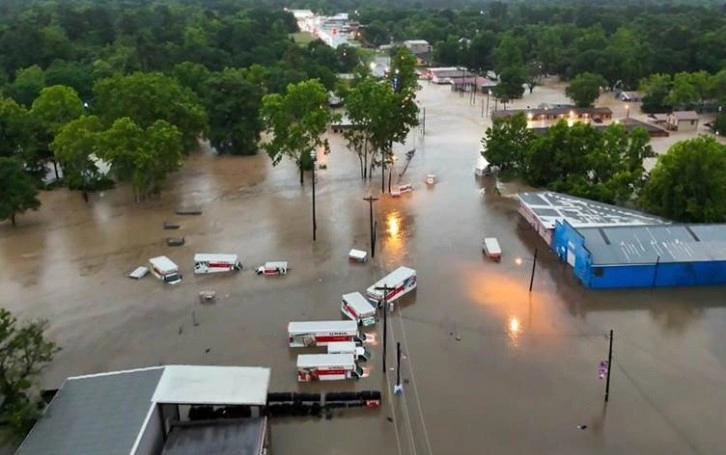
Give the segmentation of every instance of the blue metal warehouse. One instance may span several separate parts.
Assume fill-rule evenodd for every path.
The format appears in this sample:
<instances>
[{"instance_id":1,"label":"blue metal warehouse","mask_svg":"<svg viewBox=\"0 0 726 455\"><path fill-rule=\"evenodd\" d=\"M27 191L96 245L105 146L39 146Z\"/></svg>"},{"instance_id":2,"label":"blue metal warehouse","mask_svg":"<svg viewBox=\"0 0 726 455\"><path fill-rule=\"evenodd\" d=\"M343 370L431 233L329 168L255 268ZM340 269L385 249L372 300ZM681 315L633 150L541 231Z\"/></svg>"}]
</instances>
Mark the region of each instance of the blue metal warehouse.
<instances>
[{"instance_id":1,"label":"blue metal warehouse","mask_svg":"<svg viewBox=\"0 0 726 455\"><path fill-rule=\"evenodd\" d=\"M574 228L567 220L556 221L553 237L552 248L562 260L573 266L575 276L588 288L622 288L715 285L726 284L726 225L664 225Z\"/></svg>"},{"instance_id":2,"label":"blue metal warehouse","mask_svg":"<svg viewBox=\"0 0 726 455\"><path fill-rule=\"evenodd\" d=\"M573 267L575 276L588 288L620 288L713 285L726 285L726 225L694 225L674 224L666 220L643 213L553 192L519 193L520 214L550 246L562 261Z\"/></svg>"}]
</instances>

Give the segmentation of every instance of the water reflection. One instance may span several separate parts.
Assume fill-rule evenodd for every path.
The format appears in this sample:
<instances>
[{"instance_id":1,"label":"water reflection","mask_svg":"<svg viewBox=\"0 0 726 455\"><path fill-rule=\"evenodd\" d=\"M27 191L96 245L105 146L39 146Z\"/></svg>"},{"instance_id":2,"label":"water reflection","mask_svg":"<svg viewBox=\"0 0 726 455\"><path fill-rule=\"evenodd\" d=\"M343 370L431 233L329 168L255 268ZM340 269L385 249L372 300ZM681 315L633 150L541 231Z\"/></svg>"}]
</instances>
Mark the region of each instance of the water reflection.
<instances>
[{"instance_id":1,"label":"water reflection","mask_svg":"<svg viewBox=\"0 0 726 455\"><path fill-rule=\"evenodd\" d=\"M512 343L513 347L519 347L519 339L521 334L521 330L520 323L519 319L515 317L511 317L509 320L507 333Z\"/></svg>"}]
</instances>

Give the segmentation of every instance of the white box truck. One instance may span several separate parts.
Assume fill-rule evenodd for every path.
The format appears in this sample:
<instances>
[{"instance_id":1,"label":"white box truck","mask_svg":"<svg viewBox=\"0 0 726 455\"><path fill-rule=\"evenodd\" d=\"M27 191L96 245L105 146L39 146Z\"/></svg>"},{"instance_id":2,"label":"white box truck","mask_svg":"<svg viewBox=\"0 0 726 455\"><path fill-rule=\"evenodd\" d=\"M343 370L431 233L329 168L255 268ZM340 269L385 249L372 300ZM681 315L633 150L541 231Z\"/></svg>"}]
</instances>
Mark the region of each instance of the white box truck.
<instances>
[{"instance_id":1,"label":"white box truck","mask_svg":"<svg viewBox=\"0 0 726 455\"><path fill-rule=\"evenodd\" d=\"M200 253L194 255L194 274L204 274L220 272L237 271L242 269L242 265L237 254L210 254Z\"/></svg>"},{"instance_id":2,"label":"white box truck","mask_svg":"<svg viewBox=\"0 0 726 455\"><path fill-rule=\"evenodd\" d=\"M388 303L394 302L417 287L416 270L402 266L368 288L366 292L368 299L377 304L381 304L384 299L383 290L378 288L386 286L390 288L385 299Z\"/></svg>"},{"instance_id":3,"label":"white box truck","mask_svg":"<svg viewBox=\"0 0 726 455\"><path fill-rule=\"evenodd\" d=\"M330 342L327 347L327 354L353 354L356 361L369 361L372 353L362 346L358 346L355 342Z\"/></svg>"},{"instance_id":4,"label":"white box truck","mask_svg":"<svg viewBox=\"0 0 726 455\"><path fill-rule=\"evenodd\" d=\"M166 283L171 284L176 284L180 282L182 278L177 265L166 256L160 256L149 259L149 262L152 274Z\"/></svg>"},{"instance_id":5,"label":"white box truck","mask_svg":"<svg viewBox=\"0 0 726 455\"><path fill-rule=\"evenodd\" d=\"M364 376L364 370L356 362L353 354L304 354L298 356L297 363L297 377L299 382L354 379L358 379Z\"/></svg>"},{"instance_id":6,"label":"white box truck","mask_svg":"<svg viewBox=\"0 0 726 455\"><path fill-rule=\"evenodd\" d=\"M376 324L376 309L363 295L358 292L349 293L342 296L341 309L342 313L362 326L367 327Z\"/></svg>"},{"instance_id":7,"label":"white box truck","mask_svg":"<svg viewBox=\"0 0 726 455\"><path fill-rule=\"evenodd\" d=\"M317 321L289 322L288 329L289 347L304 347L325 346L329 343L334 342L351 341L361 345L366 339L366 335L360 331L358 324L354 321L350 320L342 321Z\"/></svg>"}]
</instances>

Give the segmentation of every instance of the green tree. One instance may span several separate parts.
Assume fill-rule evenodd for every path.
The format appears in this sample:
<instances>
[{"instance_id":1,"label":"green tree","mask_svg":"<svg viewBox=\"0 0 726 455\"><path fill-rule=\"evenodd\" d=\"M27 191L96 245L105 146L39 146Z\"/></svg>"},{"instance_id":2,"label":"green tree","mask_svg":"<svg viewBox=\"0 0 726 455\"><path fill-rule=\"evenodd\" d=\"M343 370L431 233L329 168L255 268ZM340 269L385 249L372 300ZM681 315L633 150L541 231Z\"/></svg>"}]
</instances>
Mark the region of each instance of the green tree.
<instances>
[{"instance_id":1,"label":"green tree","mask_svg":"<svg viewBox=\"0 0 726 455\"><path fill-rule=\"evenodd\" d=\"M515 67L520 68L524 66L523 49L526 44L521 38L512 33L506 32L501 38L500 42L494 50L492 56L497 73L502 73L506 69Z\"/></svg>"},{"instance_id":2,"label":"green tree","mask_svg":"<svg viewBox=\"0 0 726 455\"><path fill-rule=\"evenodd\" d=\"M322 146L329 149L327 139L321 138L333 117L327 107L328 93L324 86L316 79L288 85L285 95L271 94L265 95L262 101L261 118L266 129L273 137L263 145L275 166L286 156L295 161L300 173L300 184L303 185L303 170L312 165L311 154L316 148Z\"/></svg>"},{"instance_id":3,"label":"green tree","mask_svg":"<svg viewBox=\"0 0 726 455\"><path fill-rule=\"evenodd\" d=\"M673 84L673 80L670 74L652 74L645 78L641 79L639 86L644 95L641 110L647 113L653 113L662 112L670 110L670 106L667 100Z\"/></svg>"},{"instance_id":4,"label":"green tree","mask_svg":"<svg viewBox=\"0 0 726 455\"><path fill-rule=\"evenodd\" d=\"M82 100L89 101L92 96L92 90L94 82L93 75L93 67L92 65L74 61L66 61L58 60L45 70L45 82L48 86L63 85L74 89Z\"/></svg>"},{"instance_id":5,"label":"green tree","mask_svg":"<svg viewBox=\"0 0 726 455\"><path fill-rule=\"evenodd\" d=\"M525 90L524 84L527 82L525 67L518 66L516 67L508 67L502 70L499 75L499 81L493 90L493 93L496 98L505 105L512 100L522 98Z\"/></svg>"},{"instance_id":6,"label":"green tree","mask_svg":"<svg viewBox=\"0 0 726 455\"><path fill-rule=\"evenodd\" d=\"M365 78L346 94L345 101L346 112L351 125L344 133L349 148L355 152L359 159L361 178L366 179L368 176L369 154L373 151L371 138L376 120L376 108L378 100L385 96L382 92L386 92L386 86L370 78Z\"/></svg>"},{"instance_id":7,"label":"green tree","mask_svg":"<svg viewBox=\"0 0 726 455\"><path fill-rule=\"evenodd\" d=\"M579 107L590 107L599 98L601 87L607 86L607 81L601 75L587 72L577 75L566 89L565 94Z\"/></svg>"},{"instance_id":8,"label":"green tree","mask_svg":"<svg viewBox=\"0 0 726 455\"><path fill-rule=\"evenodd\" d=\"M12 99L0 97L0 157L20 157L27 149L32 132L30 128L28 111Z\"/></svg>"},{"instance_id":9,"label":"green tree","mask_svg":"<svg viewBox=\"0 0 726 455\"><path fill-rule=\"evenodd\" d=\"M182 142L182 136L177 127L163 120L158 120L145 129L138 125L131 118L125 117L115 121L110 129L101 134L98 156L111 164L111 170L119 181L130 183L134 192L135 201L140 202L146 200L149 196L160 194L161 185L168 175L180 167L183 149Z\"/></svg>"},{"instance_id":10,"label":"green tree","mask_svg":"<svg viewBox=\"0 0 726 455\"><path fill-rule=\"evenodd\" d=\"M526 156L535 138L533 132L528 128L527 119L523 113L518 113L513 116L495 119L492 126L486 130L485 136L482 140L482 144L485 150L482 155L494 166L498 166L504 172L524 172L526 165Z\"/></svg>"},{"instance_id":11,"label":"green tree","mask_svg":"<svg viewBox=\"0 0 726 455\"><path fill-rule=\"evenodd\" d=\"M110 78L98 81L94 87L96 111L108 126L117 119L128 117L141 129L147 128L159 120L163 120L175 126L182 135L182 144L185 152L189 152L197 148L199 135L207 133L207 114L192 90L181 86L174 78L158 73L135 73L127 76L116 75Z\"/></svg>"},{"instance_id":12,"label":"green tree","mask_svg":"<svg viewBox=\"0 0 726 455\"><path fill-rule=\"evenodd\" d=\"M171 74L182 86L190 89L198 95L200 95L203 84L207 82L211 75L210 71L203 65L187 61L186 61L174 66L171 72Z\"/></svg>"},{"instance_id":13,"label":"green tree","mask_svg":"<svg viewBox=\"0 0 726 455\"><path fill-rule=\"evenodd\" d=\"M87 201L86 192L89 184L96 182L100 178L96 161L99 150L101 132L103 130L101 121L95 116L83 116L65 124L55 136L54 140L50 147L54 154L56 159L62 166L66 182L69 188L81 188L84 193L84 197Z\"/></svg>"},{"instance_id":14,"label":"green tree","mask_svg":"<svg viewBox=\"0 0 726 455\"><path fill-rule=\"evenodd\" d=\"M70 121L76 119L82 115L84 111L83 104L76 91L69 87L57 85L42 89L38 97L33 101L30 114L38 120L51 136L55 135L60 128Z\"/></svg>"},{"instance_id":15,"label":"green tree","mask_svg":"<svg viewBox=\"0 0 726 455\"><path fill-rule=\"evenodd\" d=\"M26 172L21 161L16 158L0 157L0 220L10 219L13 226L16 226L16 215L21 214L29 210L37 210L41 204L37 197L38 192L33 179Z\"/></svg>"},{"instance_id":16,"label":"green tree","mask_svg":"<svg viewBox=\"0 0 726 455\"><path fill-rule=\"evenodd\" d=\"M698 92L690 73L684 72L676 74L673 78L673 85L666 99L667 103L674 106L689 106L695 104L698 98Z\"/></svg>"},{"instance_id":17,"label":"green tree","mask_svg":"<svg viewBox=\"0 0 726 455\"><path fill-rule=\"evenodd\" d=\"M19 436L23 436L31 428L38 416L38 406L32 395L33 386L35 381L45 366L51 362L54 356L60 349L51 341L46 340L44 333L47 327L47 322L42 320L21 323L6 309L0 307L0 350L3 354L0 358L0 425L9 427Z\"/></svg>"},{"instance_id":18,"label":"green tree","mask_svg":"<svg viewBox=\"0 0 726 455\"><path fill-rule=\"evenodd\" d=\"M212 145L221 153L225 153L244 155L252 155L257 152L260 135L263 127L259 114L263 94L260 86L248 80L246 71L237 69L226 69L219 73L213 73L203 85L202 97L209 116L210 128L209 138Z\"/></svg>"},{"instance_id":19,"label":"green tree","mask_svg":"<svg viewBox=\"0 0 726 455\"><path fill-rule=\"evenodd\" d=\"M20 104L29 107L45 85L45 76L43 71L37 64L26 68L18 70L15 79L7 88L8 95Z\"/></svg>"},{"instance_id":20,"label":"green tree","mask_svg":"<svg viewBox=\"0 0 726 455\"><path fill-rule=\"evenodd\" d=\"M679 142L673 145L665 155L659 156L657 163L643 189L639 202L643 208L651 212L675 221L697 223L702 222L722 223L726 221L726 148L711 137L701 136L693 139Z\"/></svg>"}]
</instances>

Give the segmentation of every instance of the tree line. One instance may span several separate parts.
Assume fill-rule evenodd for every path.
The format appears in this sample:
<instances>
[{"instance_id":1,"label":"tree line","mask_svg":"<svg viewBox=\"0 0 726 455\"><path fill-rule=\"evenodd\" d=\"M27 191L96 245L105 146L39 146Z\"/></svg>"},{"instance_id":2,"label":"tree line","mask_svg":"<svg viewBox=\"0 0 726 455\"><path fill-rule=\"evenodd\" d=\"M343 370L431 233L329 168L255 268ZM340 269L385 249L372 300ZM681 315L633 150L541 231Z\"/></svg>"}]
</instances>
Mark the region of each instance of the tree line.
<instances>
[{"instance_id":1,"label":"tree line","mask_svg":"<svg viewBox=\"0 0 726 455\"><path fill-rule=\"evenodd\" d=\"M7 14L0 17L0 132L0 174L6 176L0 184L0 219L10 219L14 225L16 214L39 207L36 189L49 162L61 164L65 185L82 191L87 201L87 192L111 183L97 171L99 159L110 164L113 179L130 184L138 201L158 194L164 179L180 166L184 156L198 147L198 140L205 136L220 154L255 155L262 131L266 128L261 113L264 95L286 92L287 86L316 78L325 92L336 89L336 73L352 71L362 60L357 49L345 46L334 50L320 41L298 44L290 36L299 30L292 15L282 10L223 8L219 11L183 2L31 2L21 5L6 2L1 5Z\"/></svg>"},{"instance_id":2,"label":"tree line","mask_svg":"<svg viewBox=\"0 0 726 455\"><path fill-rule=\"evenodd\" d=\"M656 157L649 143L650 139L645 129L637 128L630 131L615 122L602 130L580 121L570 126L563 119L539 135L529 128L524 113L518 113L512 117L495 119L492 127L488 128L482 142L485 148L483 156L505 176L516 176L535 186L607 203L625 205L634 204L649 212L676 221L726 223L726 147L710 136L701 136L674 144L666 154L657 157L656 165L649 174L643 168L643 159Z\"/></svg>"}]
</instances>

